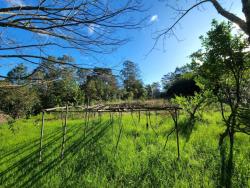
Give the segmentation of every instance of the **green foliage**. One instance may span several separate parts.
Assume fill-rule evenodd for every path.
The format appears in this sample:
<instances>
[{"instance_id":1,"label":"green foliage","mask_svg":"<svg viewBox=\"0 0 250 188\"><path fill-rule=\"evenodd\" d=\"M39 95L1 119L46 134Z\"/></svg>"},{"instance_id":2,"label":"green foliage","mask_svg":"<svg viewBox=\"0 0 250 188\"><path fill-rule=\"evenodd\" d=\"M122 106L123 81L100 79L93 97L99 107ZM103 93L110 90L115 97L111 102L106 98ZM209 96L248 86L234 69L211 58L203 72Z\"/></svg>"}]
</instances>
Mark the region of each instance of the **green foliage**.
<instances>
[{"instance_id":1,"label":"green foliage","mask_svg":"<svg viewBox=\"0 0 250 188\"><path fill-rule=\"evenodd\" d=\"M236 132L242 132L250 135L250 129L249 124L244 122L245 112L248 107L245 110L245 101L247 101L246 95L246 91L249 86L249 65L249 44L246 38L241 34L233 34L232 28L232 24L223 22L219 23L213 19L211 30L207 32L207 35L201 37L202 45L202 49L192 55L193 59L192 65L196 64L195 69L196 73L199 77L200 82L203 84L205 90L211 90L216 97L217 101L220 105L220 111L226 127L224 131L220 136L219 141L220 151L220 155L223 156L222 163L221 174L225 174L221 180L221 185L227 187L233 187L232 175L235 167L233 162L234 158L234 150L235 136ZM226 147L224 142L227 137L230 141L229 147Z\"/></svg>"},{"instance_id":2,"label":"green foliage","mask_svg":"<svg viewBox=\"0 0 250 188\"><path fill-rule=\"evenodd\" d=\"M163 87L164 90L166 91L171 87L173 83L181 79L192 79L193 77L192 69L191 68L189 64L187 64L180 67L177 67L174 72L171 72L163 76L161 80Z\"/></svg>"},{"instance_id":3,"label":"green foliage","mask_svg":"<svg viewBox=\"0 0 250 188\"><path fill-rule=\"evenodd\" d=\"M148 99L157 99L161 97L161 92L160 87L161 87L159 82L154 82L154 83L146 85L145 87L147 98Z\"/></svg>"},{"instance_id":4,"label":"green foliage","mask_svg":"<svg viewBox=\"0 0 250 188\"><path fill-rule=\"evenodd\" d=\"M249 47L247 39L241 34L232 34L232 24L223 22L219 24L215 19L212 23L212 28L205 37L201 37L203 49L200 50L193 55L193 62L202 62L200 66L196 69L201 81L206 89L212 90L221 105L221 112L224 119L225 123L229 130L232 128L231 132L234 134L234 130L241 131L240 122L237 122L237 117L240 113L240 108L242 108L247 100L246 91L249 86L249 70L250 66L248 46ZM223 109L229 107L231 112L226 116Z\"/></svg>"},{"instance_id":5,"label":"green foliage","mask_svg":"<svg viewBox=\"0 0 250 188\"><path fill-rule=\"evenodd\" d=\"M28 75L27 67L23 64L19 64L10 71L7 73L8 81L9 81L14 84L19 84L17 85L23 84L25 83L25 79Z\"/></svg>"},{"instance_id":6,"label":"green foliage","mask_svg":"<svg viewBox=\"0 0 250 188\"><path fill-rule=\"evenodd\" d=\"M96 67L89 73L87 75L85 80L82 84L82 88L84 91L86 96L84 97L90 102L94 100L97 101L110 101L117 98L118 92L117 80L115 76L113 74L111 69L107 68L100 68ZM83 71L81 74L84 75Z\"/></svg>"},{"instance_id":7,"label":"green foliage","mask_svg":"<svg viewBox=\"0 0 250 188\"><path fill-rule=\"evenodd\" d=\"M1 110L10 115L14 118L18 118L24 116L28 117L30 115L35 111L34 107L38 104L39 104L39 99L35 90L27 86L25 86L18 88L4 89L0 89L0 102Z\"/></svg>"},{"instance_id":8,"label":"green foliage","mask_svg":"<svg viewBox=\"0 0 250 188\"><path fill-rule=\"evenodd\" d=\"M83 100L83 94L81 90L79 85L75 79L76 69L71 67L66 64L74 61L70 56L64 56L57 58L53 57L49 57L50 61L46 61L42 62L41 66L37 68L36 74L34 74L34 78L44 79L48 80L49 83L39 84L35 87L40 97L41 103L40 108L46 108L58 106L62 106L68 103L75 104L81 104ZM52 61L58 60L61 63L58 65ZM38 106L38 111L41 110Z\"/></svg>"},{"instance_id":9,"label":"green foliage","mask_svg":"<svg viewBox=\"0 0 250 188\"><path fill-rule=\"evenodd\" d=\"M123 64L123 68L121 71L122 78L123 82L123 86L125 90L125 92L123 96L123 99L137 99L144 98L146 94L146 92L143 86L143 84L141 80L140 79L139 73L139 69L135 63L130 61L125 61Z\"/></svg>"},{"instance_id":10,"label":"green foliage","mask_svg":"<svg viewBox=\"0 0 250 188\"><path fill-rule=\"evenodd\" d=\"M213 96L211 91L207 90L204 91L199 92L201 93L195 93L195 95L193 96L189 96L185 97L181 96L176 96L171 100L174 104L178 104L184 111L186 113L188 118L188 121L192 127L195 121L198 117L196 114L200 112L200 115L205 108L206 107L213 102Z\"/></svg>"}]
</instances>

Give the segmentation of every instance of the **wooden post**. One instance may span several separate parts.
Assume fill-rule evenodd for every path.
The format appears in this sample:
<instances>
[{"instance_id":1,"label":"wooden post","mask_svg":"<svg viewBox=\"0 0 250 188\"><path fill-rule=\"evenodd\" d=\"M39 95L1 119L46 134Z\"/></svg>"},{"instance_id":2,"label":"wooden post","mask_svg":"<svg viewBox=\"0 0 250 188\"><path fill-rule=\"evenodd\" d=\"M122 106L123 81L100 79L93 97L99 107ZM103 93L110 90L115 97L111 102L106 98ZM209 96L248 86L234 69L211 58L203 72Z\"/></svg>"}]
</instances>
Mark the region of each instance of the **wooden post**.
<instances>
[{"instance_id":1,"label":"wooden post","mask_svg":"<svg viewBox=\"0 0 250 188\"><path fill-rule=\"evenodd\" d=\"M113 119L114 113L112 113L112 141L113 143L114 133L114 117Z\"/></svg>"},{"instance_id":2,"label":"wooden post","mask_svg":"<svg viewBox=\"0 0 250 188\"><path fill-rule=\"evenodd\" d=\"M156 127L158 130L158 114L156 110L155 112L156 120L155 118L156 123Z\"/></svg>"},{"instance_id":3,"label":"wooden post","mask_svg":"<svg viewBox=\"0 0 250 188\"><path fill-rule=\"evenodd\" d=\"M115 149L115 155L116 155L118 147L118 145L120 141L123 127L122 120L122 112L119 112L119 132L117 141Z\"/></svg>"},{"instance_id":4,"label":"wooden post","mask_svg":"<svg viewBox=\"0 0 250 188\"><path fill-rule=\"evenodd\" d=\"M109 112L110 123L114 122L113 121L112 116L112 112Z\"/></svg>"},{"instance_id":5,"label":"wooden post","mask_svg":"<svg viewBox=\"0 0 250 188\"><path fill-rule=\"evenodd\" d=\"M175 115L174 120L175 118L174 123L175 123L176 137L177 147L178 157L178 161L180 159L180 155L179 142L179 137L178 122L178 112L176 108L174 111L174 117Z\"/></svg>"},{"instance_id":6,"label":"wooden post","mask_svg":"<svg viewBox=\"0 0 250 188\"><path fill-rule=\"evenodd\" d=\"M139 112L138 117L139 115L138 119L138 123L140 123L140 118L141 114L139 109Z\"/></svg>"},{"instance_id":7,"label":"wooden post","mask_svg":"<svg viewBox=\"0 0 250 188\"><path fill-rule=\"evenodd\" d=\"M149 124L148 119L148 111L146 111L146 128L148 131L149 125L148 122Z\"/></svg>"},{"instance_id":8,"label":"wooden post","mask_svg":"<svg viewBox=\"0 0 250 188\"><path fill-rule=\"evenodd\" d=\"M61 158L65 157L64 156L65 145L66 139L67 126L67 122L68 110L68 103L66 106L65 122L63 129L63 138L62 143L61 154Z\"/></svg>"},{"instance_id":9,"label":"wooden post","mask_svg":"<svg viewBox=\"0 0 250 188\"><path fill-rule=\"evenodd\" d=\"M99 124L102 120L101 112L98 112L98 116L99 122Z\"/></svg>"},{"instance_id":10,"label":"wooden post","mask_svg":"<svg viewBox=\"0 0 250 188\"><path fill-rule=\"evenodd\" d=\"M151 112L149 110L148 115L149 120L149 124L152 128L151 116Z\"/></svg>"},{"instance_id":11,"label":"wooden post","mask_svg":"<svg viewBox=\"0 0 250 188\"><path fill-rule=\"evenodd\" d=\"M44 129L44 123L45 119L44 121L45 112L43 110L42 115L42 122L40 136L40 147L39 158L39 162L43 161L42 160L42 151L43 147L42 149L43 145L43 141Z\"/></svg>"},{"instance_id":12,"label":"wooden post","mask_svg":"<svg viewBox=\"0 0 250 188\"><path fill-rule=\"evenodd\" d=\"M86 109L84 120L85 118L84 127L84 138L86 135L87 121L88 111Z\"/></svg>"},{"instance_id":13,"label":"wooden post","mask_svg":"<svg viewBox=\"0 0 250 188\"><path fill-rule=\"evenodd\" d=\"M63 110L61 110L61 117L62 127L62 129L64 125L63 116Z\"/></svg>"}]
</instances>

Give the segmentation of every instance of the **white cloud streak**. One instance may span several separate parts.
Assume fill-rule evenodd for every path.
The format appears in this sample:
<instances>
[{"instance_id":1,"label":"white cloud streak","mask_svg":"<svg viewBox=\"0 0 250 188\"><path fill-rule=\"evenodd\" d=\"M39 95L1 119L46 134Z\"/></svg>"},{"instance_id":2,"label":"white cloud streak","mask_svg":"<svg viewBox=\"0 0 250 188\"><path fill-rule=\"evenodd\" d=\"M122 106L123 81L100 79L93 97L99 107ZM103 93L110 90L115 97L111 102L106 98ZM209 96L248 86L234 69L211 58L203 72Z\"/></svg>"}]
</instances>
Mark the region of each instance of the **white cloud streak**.
<instances>
[{"instance_id":1,"label":"white cloud streak","mask_svg":"<svg viewBox=\"0 0 250 188\"><path fill-rule=\"evenodd\" d=\"M152 16L151 15L150 22L152 23L153 22L157 22L159 19L157 14L156 14Z\"/></svg>"},{"instance_id":2,"label":"white cloud streak","mask_svg":"<svg viewBox=\"0 0 250 188\"><path fill-rule=\"evenodd\" d=\"M11 6L24 6L25 4L23 0L5 0L7 3L8 4Z\"/></svg>"},{"instance_id":3,"label":"white cloud streak","mask_svg":"<svg viewBox=\"0 0 250 188\"><path fill-rule=\"evenodd\" d=\"M88 27L88 32L89 34L93 34L95 30L95 24L90 24Z\"/></svg>"}]
</instances>

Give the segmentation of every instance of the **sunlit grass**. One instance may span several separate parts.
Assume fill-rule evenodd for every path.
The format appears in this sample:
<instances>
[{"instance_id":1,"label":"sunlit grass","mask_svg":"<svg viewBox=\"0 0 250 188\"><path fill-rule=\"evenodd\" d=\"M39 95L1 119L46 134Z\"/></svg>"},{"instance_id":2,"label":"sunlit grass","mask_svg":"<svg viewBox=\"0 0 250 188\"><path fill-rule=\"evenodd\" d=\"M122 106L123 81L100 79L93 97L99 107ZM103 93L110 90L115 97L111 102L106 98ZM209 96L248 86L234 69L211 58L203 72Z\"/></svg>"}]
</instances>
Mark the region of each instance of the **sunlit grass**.
<instances>
[{"instance_id":1,"label":"sunlit grass","mask_svg":"<svg viewBox=\"0 0 250 188\"><path fill-rule=\"evenodd\" d=\"M90 122L86 125L83 114L70 116L68 123L66 148L64 158L60 157L62 138L62 120L53 115L46 115L44 135L44 148L42 157L43 161L39 164L39 144L41 120L41 116L33 117L28 120L18 120L11 127L7 124L0 126L0 187L214 187L219 186L220 178L221 157L218 147L219 134L225 130L219 113L208 112L203 115L203 120L197 122L194 128L190 131L180 130L180 142L181 160L177 160L176 138L174 133L170 136L165 149L166 134L173 128L173 123L169 114L151 114L151 125L146 130L146 116L142 113L140 123L137 113L122 115L122 124L119 124L118 113L114 117L114 123L110 122L109 115L103 115L100 121L97 116L90 118ZM250 187L250 138L242 134L236 134L236 140L234 153L235 169L232 180L234 187ZM180 120L180 127L185 118L182 114ZM121 138L118 143L119 133Z\"/></svg>"}]
</instances>

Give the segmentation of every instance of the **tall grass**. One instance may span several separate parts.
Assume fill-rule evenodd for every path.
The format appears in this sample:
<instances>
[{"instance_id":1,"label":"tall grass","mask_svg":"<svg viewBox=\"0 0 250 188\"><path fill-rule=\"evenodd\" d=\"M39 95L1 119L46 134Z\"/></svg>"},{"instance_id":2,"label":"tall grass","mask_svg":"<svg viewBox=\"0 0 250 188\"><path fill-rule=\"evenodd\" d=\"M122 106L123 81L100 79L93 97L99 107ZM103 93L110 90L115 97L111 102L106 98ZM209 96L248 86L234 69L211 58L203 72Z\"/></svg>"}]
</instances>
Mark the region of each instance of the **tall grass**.
<instances>
[{"instance_id":1,"label":"tall grass","mask_svg":"<svg viewBox=\"0 0 250 188\"><path fill-rule=\"evenodd\" d=\"M39 116L26 120L18 120L10 128L8 124L0 125L0 187L98 187L219 187L221 180L221 167L223 159L218 148L218 141L219 135L224 129L219 112L205 112L202 121L198 121L192 129L185 124L185 116L180 116L180 137L181 159L177 160L176 138L174 133L170 136L165 148L166 136L173 128L173 123L169 114L161 113L157 115L151 113L151 126L146 130L146 116L142 114L140 122L136 113L122 114L122 124L120 124L118 113L114 117L114 122L110 121L109 114L103 115L101 119L92 117L87 125L81 116L74 115L68 122L65 154L62 160L60 156L62 137L62 124L61 120L52 115L47 116L45 123L43 161L39 164L39 140L41 121ZM239 133L235 138L234 169L232 179L233 187L250 187L250 137Z\"/></svg>"}]
</instances>

